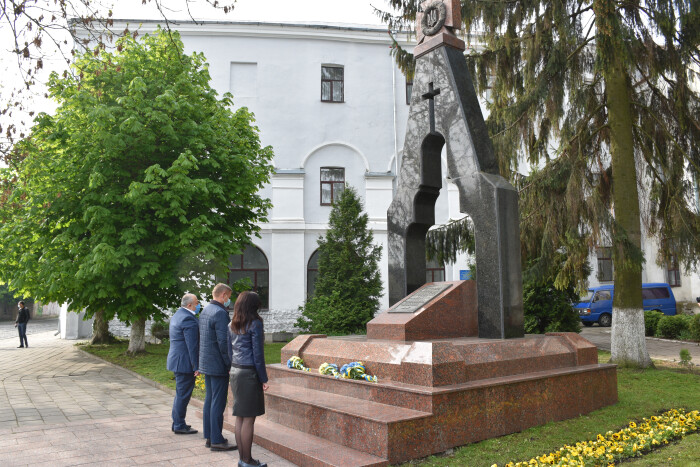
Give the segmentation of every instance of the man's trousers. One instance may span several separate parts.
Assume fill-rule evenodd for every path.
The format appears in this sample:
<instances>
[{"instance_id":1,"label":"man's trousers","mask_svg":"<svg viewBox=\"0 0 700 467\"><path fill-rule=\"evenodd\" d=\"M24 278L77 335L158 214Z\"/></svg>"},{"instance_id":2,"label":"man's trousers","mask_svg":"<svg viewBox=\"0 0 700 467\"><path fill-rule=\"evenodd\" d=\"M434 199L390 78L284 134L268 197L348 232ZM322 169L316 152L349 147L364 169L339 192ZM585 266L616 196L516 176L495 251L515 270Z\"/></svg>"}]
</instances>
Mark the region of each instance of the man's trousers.
<instances>
[{"instance_id":1,"label":"man's trousers","mask_svg":"<svg viewBox=\"0 0 700 467\"><path fill-rule=\"evenodd\" d=\"M183 430L187 428L185 420L187 409L195 384L195 377L193 372L183 373L175 372L176 392L172 409L172 418L173 422L172 427L173 430Z\"/></svg>"},{"instance_id":2,"label":"man's trousers","mask_svg":"<svg viewBox=\"0 0 700 467\"><path fill-rule=\"evenodd\" d=\"M27 324L28 323L19 323L17 324L18 334L19 332L20 346L23 347L28 347L28 343L26 334Z\"/></svg>"},{"instance_id":3,"label":"man's trousers","mask_svg":"<svg viewBox=\"0 0 700 467\"><path fill-rule=\"evenodd\" d=\"M224 442L224 438L222 434L223 424L223 414L226 406L228 386L229 379L227 375L219 376L215 376L205 375L206 394L203 411L203 430L204 438L210 440L211 444L219 444Z\"/></svg>"}]
</instances>

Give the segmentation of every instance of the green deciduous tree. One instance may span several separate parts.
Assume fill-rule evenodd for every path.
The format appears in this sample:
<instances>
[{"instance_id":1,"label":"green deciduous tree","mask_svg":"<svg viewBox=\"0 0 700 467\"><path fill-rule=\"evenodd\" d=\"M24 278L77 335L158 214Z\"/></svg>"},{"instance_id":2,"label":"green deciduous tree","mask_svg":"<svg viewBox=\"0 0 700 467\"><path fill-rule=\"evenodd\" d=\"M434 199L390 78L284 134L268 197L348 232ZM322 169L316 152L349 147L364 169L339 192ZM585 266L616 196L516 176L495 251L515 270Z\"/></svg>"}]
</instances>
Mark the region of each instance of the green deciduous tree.
<instances>
[{"instance_id":1,"label":"green deciduous tree","mask_svg":"<svg viewBox=\"0 0 700 467\"><path fill-rule=\"evenodd\" d=\"M263 221L271 203L257 193L271 173L271 148L262 148L252 115L245 107L233 112L229 93L220 98L211 87L207 64L202 54L185 55L179 34L160 30L142 40L121 38L112 52L101 47L76 59L75 74L50 77L50 93L60 106L54 115L40 115L29 138L18 147L27 154L17 171L18 180L10 199L16 206L6 212L7 221L0 229L0 278L12 288L44 301L68 302L72 311L84 309L101 324L114 316L132 325L130 352L142 351L145 320L177 304L184 291L204 292L212 285L213 277L227 266L229 255L239 253L258 228L255 223Z\"/></svg>"},{"instance_id":2,"label":"green deciduous tree","mask_svg":"<svg viewBox=\"0 0 700 467\"><path fill-rule=\"evenodd\" d=\"M381 257L381 246L374 245L372 231L368 229L368 215L363 212L363 205L355 189L347 187L333 206L329 218L329 228L325 237L319 238L318 277L315 284L315 291L302 309L302 315L297 322L297 326L304 330L316 333L345 334L364 331L366 323L373 318L379 307L379 299L382 294L382 282L379 272L378 263Z\"/></svg>"},{"instance_id":3,"label":"green deciduous tree","mask_svg":"<svg viewBox=\"0 0 700 467\"><path fill-rule=\"evenodd\" d=\"M615 293L611 360L623 364L644 367L652 364L645 347L641 289L642 254L640 221L644 222L648 235L675 241L663 242L657 261L664 262L673 252L688 266L697 266L700 248L700 223L692 204L694 184L700 170L700 97L691 87L700 63L700 4L692 0L652 0L625 2L610 0L530 0L512 1L488 0L461 4L464 26L484 48L470 54L469 63L480 93L490 92L488 125L502 173L514 181L521 194L521 228L523 251L544 276L556 270L556 286L564 288L573 282L583 288L587 279L584 266L590 248L610 244L613 248ZM389 22L413 21L417 3L409 0L388 0L402 13L399 18L383 15ZM538 168L525 179L516 172L519 162ZM395 52L400 64L410 73L413 57ZM568 259L560 270L556 252L567 251Z\"/></svg>"}]
</instances>

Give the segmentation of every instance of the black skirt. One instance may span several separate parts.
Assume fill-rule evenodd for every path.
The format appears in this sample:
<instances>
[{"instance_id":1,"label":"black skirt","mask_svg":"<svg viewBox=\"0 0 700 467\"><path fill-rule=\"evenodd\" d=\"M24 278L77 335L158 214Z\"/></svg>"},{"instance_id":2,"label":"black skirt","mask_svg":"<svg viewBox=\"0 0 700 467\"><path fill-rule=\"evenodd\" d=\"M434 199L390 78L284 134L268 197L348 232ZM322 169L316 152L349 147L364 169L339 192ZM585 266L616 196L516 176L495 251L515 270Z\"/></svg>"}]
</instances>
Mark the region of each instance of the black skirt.
<instances>
[{"instance_id":1,"label":"black skirt","mask_svg":"<svg viewBox=\"0 0 700 467\"><path fill-rule=\"evenodd\" d=\"M233 397L233 415L241 417L255 417L263 415L265 412L264 395L261 383L255 369L245 369L232 367L230 374L230 384Z\"/></svg>"}]
</instances>

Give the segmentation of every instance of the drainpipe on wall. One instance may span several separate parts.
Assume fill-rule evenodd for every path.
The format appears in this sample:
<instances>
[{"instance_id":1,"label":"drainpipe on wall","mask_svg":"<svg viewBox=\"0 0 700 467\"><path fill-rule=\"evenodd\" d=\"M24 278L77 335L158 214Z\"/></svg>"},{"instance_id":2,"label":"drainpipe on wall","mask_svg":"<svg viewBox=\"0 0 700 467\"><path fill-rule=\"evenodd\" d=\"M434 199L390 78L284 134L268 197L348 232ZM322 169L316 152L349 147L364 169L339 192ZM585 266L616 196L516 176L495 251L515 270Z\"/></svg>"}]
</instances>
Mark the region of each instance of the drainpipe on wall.
<instances>
[{"instance_id":1,"label":"drainpipe on wall","mask_svg":"<svg viewBox=\"0 0 700 467\"><path fill-rule=\"evenodd\" d=\"M398 154L397 119L397 109L396 86L396 79L394 62L393 57L389 54L391 68L392 72L392 82L393 110L393 124L394 144L395 176L398 176Z\"/></svg>"}]
</instances>

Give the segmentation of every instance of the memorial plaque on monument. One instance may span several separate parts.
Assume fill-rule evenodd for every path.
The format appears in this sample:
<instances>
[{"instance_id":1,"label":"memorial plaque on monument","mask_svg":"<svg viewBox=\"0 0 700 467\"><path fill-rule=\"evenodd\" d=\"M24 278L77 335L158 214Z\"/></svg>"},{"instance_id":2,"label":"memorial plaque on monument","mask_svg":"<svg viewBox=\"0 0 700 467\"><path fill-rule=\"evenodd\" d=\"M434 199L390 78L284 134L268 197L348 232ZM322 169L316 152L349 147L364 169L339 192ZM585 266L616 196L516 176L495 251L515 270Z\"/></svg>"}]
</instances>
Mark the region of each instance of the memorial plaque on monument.
<instances>
[{"instance_id":1,"label":"memorial plaque on monument","mask_svg":"<svg viewBox=\"0 0 700 467\"><path fill-rule=\"evenodd\" d=\"M434 283L425 286L407 297L396 306L387 311L390 313L414 313L419 310L425 305L434 299L444 291L452 287L452 284L448 283Z\"/></svg>"}]
</instances>

